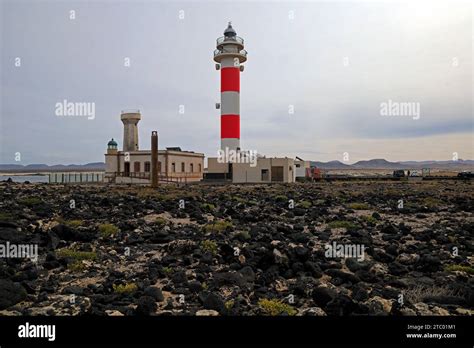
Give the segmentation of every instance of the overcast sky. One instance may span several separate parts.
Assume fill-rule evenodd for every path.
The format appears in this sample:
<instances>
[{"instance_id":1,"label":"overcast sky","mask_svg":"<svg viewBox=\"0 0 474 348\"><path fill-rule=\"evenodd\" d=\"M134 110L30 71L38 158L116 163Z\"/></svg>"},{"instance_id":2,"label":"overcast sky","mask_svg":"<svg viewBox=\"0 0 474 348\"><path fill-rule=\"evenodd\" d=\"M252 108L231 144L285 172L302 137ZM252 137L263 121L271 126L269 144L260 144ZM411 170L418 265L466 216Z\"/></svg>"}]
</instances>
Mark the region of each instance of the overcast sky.
<instances>
[{"instance_id":1,"label":"overcast sky","mask_svg":"<svg viewBox=\"0 0 474 348\"><path fill-rule=\"evenodd\" d=\"M121 109L140 109L143 115L139 125L140 149L150 149L150 131L158 129L160 147L174 146L215 156L220 143L220 112L214 108L220 97L220 77L212 59L215 42L231 20L238 35L244 38L248 57L241 79L241 147L272 156L296 156L319 161L342 160L344 152L348 153L350 163L363 159L382 158L389 160L451 160L454 152L464 159L474 159L473 117L472 30L473 4L469 1L363 1L267 2L257 1L233 2L95 1L43 1L1 0L1 72L0 163L29 164L33 163L64 164L103 161L107 142L114 137L122 147L122 126L120 115ZM95 103L95 118L79 117L57 117L54 104L64 101ZM419 117L381 115L381 102L417 102L420 108ZM15 162L15 153L21 153L21 162ZM123 66L126 58L130 58L130 67ZM184 105L184 114L179 113L180 105ZM75 11L75 19L71 19L71 11Z\"/></svg>"}]
</instances>

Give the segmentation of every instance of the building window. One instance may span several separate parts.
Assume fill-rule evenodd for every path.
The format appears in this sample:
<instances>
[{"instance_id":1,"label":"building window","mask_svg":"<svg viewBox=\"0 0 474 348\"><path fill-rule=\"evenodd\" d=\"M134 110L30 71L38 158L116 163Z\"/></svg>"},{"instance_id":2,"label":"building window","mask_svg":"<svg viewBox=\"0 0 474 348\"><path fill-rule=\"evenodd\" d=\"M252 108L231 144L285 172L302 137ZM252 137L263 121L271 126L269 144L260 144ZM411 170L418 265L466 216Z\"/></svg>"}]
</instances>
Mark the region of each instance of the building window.
<instances>
[{"instance_id":1,"label":"building window","mask_svg":"<svg viewBox=\"0 0 474 348\"><path fill-rule=\"evenodd\" d=\"M183 161L181 164L181 172L184 173L185 171L185 164Z\"/></svg>"},{"instance_id":2,"label":"building window","mask_svg":"<svg viewBox=\"0 0 474 348\"><path fill-rule=\"evenodd\" d=\"M300 164L296 164L296 166L295 164L296 168L300 168Z\"/></svg>"},{"instance_id":3,"label":"building window","mask_svg":"<svg viewBox=\"0 0 474 348\"><path fill-rule=\"evenodd\" d=\"M190 163L190 172L193 173L194 171L194 167L193 163Z\"/></svg>"},{"instance_id":4,"label":"building window","mask_svg":"<svg viewBox=\"0 0 474 348\"><path fill-rule=\"evenodd\" d=\"M140 162L134 162L134 172L140 172Z\"/></svg>"},{"instance_id":5,"label":"building window","mask_svg":"<svg viewBox=\"0 0 474 348\"><path fill-rule=\"evenodd\" d=\"M172 171L173 173L176 172L176 165L173 161L172 166Z\"/></svg>"},{"instance_id":6,"label":"building window","mask_svg":"<svg viewBox=\"0 0 474 348\"><path fill-rule=\"evenodd\" d=\"M269 181L269 170L267 169L262 169L261 172L261 180L264 181Z\"/></svg>"},{"instance_id":7,"label":"building window","mask_svg":"<svg viewBox=\"0 0 474 348\"><path fill-rule=\"evenodd\" d=\"M124 165L124 170L125 176L129 176L130 170L130 162L125 162Z\"/></svg>"},{"instance_id":8,"label":"building window","mask_svg":"<svg viewBox=\"0 0 474 348\"><path fill-rule=\"evenodd\" d=\"M158 173L161 173L162 169L162 163L160 162L158 162Z\"/></svg>"},{"instance_id":9,"label":"building window","mask_svg":"<svg viewBox=\"0 0 474 348\"><path fill-rule=\"evenodd\" d=\"M145 166L144 171L146 172L150 172L151 170L151 163L147 161L146 163L145 161Z\"/></svg>"},{"instance_id":10,"label":"building window","mask_svg":"<svg viewBox=\"0 0 474 348\"><path fill-rule=\"evenodd\" d=\"M202 169L201 164L198 164L199 173L200 172L202 172Z\"/></svg>"}]
</instances>

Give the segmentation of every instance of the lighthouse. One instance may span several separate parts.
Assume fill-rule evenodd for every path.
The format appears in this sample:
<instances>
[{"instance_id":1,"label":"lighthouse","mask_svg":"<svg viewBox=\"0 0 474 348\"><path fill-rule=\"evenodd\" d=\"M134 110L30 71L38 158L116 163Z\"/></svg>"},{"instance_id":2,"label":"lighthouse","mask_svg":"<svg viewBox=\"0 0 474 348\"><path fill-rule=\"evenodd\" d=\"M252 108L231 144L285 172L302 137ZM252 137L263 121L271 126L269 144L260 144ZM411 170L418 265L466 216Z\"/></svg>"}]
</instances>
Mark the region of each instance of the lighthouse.
<instances>
[{"instance_id":1,"label":"lighthouse","mask_svg":"<svg viewBox=\"0 0 474 348\"><path fill-rule=\"evenodd\" d=\"M221 138L221 150L226 151L232 150L240 152L240 74L244 69L243 63L247 60L247 51L244 50L244 40L237 35L230 22L224 32L224 36L217 39L216 46L214 53L214 60L216 63L216 69L221 71L221 101L219 105L221 112L220 122L221 126L220 134Z\"/></svg>"}]
</instances>

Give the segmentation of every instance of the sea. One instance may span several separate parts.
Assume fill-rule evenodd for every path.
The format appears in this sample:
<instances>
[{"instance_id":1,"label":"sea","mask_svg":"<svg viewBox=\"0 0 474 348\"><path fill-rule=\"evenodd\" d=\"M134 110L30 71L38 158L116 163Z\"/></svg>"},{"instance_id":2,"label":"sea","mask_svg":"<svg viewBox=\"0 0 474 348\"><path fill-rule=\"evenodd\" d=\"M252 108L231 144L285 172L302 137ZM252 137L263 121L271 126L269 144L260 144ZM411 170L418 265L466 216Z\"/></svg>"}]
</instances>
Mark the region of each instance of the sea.
<instances>
[{"instance_id":1,"label":"sea","mask_svg":"<svg viewBox=\"0 0 474 348\"><path fill-rule=\"evenodd\" d=\"M0 175L0 181L8 180L8 178L10 178L15 182L22 183L26 181L28 181L32 183L48 183L49 181L49 176L47 175Z\"/></svg>"}]
</instances>

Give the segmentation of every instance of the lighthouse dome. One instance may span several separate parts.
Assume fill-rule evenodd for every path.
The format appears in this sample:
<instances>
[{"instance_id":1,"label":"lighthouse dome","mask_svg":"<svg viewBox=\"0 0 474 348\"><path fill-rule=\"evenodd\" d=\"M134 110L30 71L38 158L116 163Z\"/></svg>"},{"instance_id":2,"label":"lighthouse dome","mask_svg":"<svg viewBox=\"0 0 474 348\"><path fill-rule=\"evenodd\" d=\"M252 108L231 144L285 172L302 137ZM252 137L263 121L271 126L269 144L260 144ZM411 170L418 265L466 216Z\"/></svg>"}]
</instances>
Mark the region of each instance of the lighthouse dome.
<instances>
[{"instance_id":1,"label":"lighthouse dome","mask_svg":"<svg viewBox=\"0 0 474 348\"><path fill-rule=\"evenodd\" d=\"M231 24L231 21L230 23L229 21L228 26L224 32L224 36L229 37L233 37L237 35L236 31L233 28Z\"/></svg>"},{"instance_id":2,"label":"lighthouse dome","mask_svg":"<svg viewBox=\"0 0 474 348\"><path fill-rule=\"evenodd\" d=\"M110 147L117 147L118 145L116 141L112 138L108 143L107 145Z\"/></svg>"}]
</instances>

